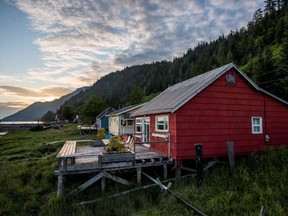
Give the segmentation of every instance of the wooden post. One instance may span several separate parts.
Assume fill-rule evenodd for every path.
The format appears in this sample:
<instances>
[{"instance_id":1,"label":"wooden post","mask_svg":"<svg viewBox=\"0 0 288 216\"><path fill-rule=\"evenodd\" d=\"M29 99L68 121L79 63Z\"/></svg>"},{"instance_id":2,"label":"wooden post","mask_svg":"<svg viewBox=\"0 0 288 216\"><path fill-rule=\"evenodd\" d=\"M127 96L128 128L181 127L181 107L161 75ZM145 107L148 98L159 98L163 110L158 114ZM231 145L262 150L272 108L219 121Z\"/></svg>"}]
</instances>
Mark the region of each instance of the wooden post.
<instances>
[{"instance_id":1,"label":"wooden post","mask_svg":"<svg viewBox=\"0 0 288 216\"><path fill-rule=\"evenodd\" d=\"M137 174L137 184L141 185L141 179L142 171L141 167L137 167L139 168L136 168Z\"/></svg>"},{"instance_id":2,"label":"wooden post","mask_svg":"<svg viewBox=\"0 0 288 216\"><path fill-rule=\"evenodd\" d=\"M195 155L196 169L196 173L197 185L198 187L202 185L203 179L203 164L202 160L203 154L203 145L201 144L195 144Z\"/></svg>"},{"instance_id":3,"label":"wooden post","mask_svg":"<svg viewBox=\"0 0 288 216\"><path fill-rule=\"evenodd\" d=\"M180 178L181 176L181 169L179 165L177 163L175 170L175 176L176 178Z\"/></svg>"},{"instance_id":4,"label":"wooden post","mask_svg":"<svg viewBox=\"0 0 288 216\"><path fill-rule=\"evenodd\" d=\"M163 167L163 177L166 181L167 177L167 164L164 164Z\"/></svg>"},{"instance_id":5,"label":"wooden post","mask_svg":"<svg viewBox=\"0 0 288 216\"><path fill-rule=\"evenodd\" d=\"M265 214L265 209L263 205L260 210L259 216L264 216Z\"/></svg>"},{"instance_id":6,"label":"wooden post","mask_svg":"<svg viewBox=\"0 0 288 216\"><path fill-rule=\"evenodd\" d=\"M168 135L168 156L169 160L171 156L171 149L170 136L170 132Z\"/></svg>"},{"instance_id":7,"label":"wooden post","mask_svg":"<svg viewBox=\"0 0 288 216\"><path fill-rule=\"evenodd\" d=\"M235 160L234 151L234 147L233 142L229 142L231 141L227 142L227 149L229 161L230 169L230 174L234 174L233 173L235 166Z\"/></svg>"},{"instance_id":8,"label":"wooden post","mask_svg":"<svg viewBox=\"0 0 288 216\"><path fill-rule=\"evenodd\" d=\"M106 189L106 186L105 177L104 175L101 179L101 191L104 193Z\"/></svg>"},{"instance_id":9,"label":"wooden post","mask_svg":"<svg viewBox=\"0 0 288 216\"><path fill-rule=\"evenodd\" d=\"M62 194L64 189L63 178L64 178L63 175L59 175L58 178L57 192L57 196L63 195Z\"/></svg>"}]
</instances>

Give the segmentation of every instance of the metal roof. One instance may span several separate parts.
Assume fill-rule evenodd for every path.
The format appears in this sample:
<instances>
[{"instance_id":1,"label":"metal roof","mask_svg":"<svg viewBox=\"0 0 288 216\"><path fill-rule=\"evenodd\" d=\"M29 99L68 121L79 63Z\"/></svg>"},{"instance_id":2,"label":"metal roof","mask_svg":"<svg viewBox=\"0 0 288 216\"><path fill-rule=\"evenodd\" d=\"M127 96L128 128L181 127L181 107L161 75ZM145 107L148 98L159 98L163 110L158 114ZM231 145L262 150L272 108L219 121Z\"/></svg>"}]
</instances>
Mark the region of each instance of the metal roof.
<instances>
[{"instance_id":1,"label":"metal roof","mask_svg":"<svg viewBox=\"0 0 288 216\"><path fill-rule=\"evenodd\" d=\"M135 109L139 108L145 104L146 103L142 103L142 104L133 105L129 106L123 108L110 113L107 115L106 116L120 115L127 112L133 111Z\"/></svg>"},{"instance_id":2,"label":"metal roof","mask_svg":"<svg viewBox=\"0 0 288 216\"><path fill-rule=\"evenodd\" d=\"M144 105L140 109L133 113L133 116L161 113L174 112L176 111L203 90L220 77L225 73L231 69L234 68L257 90L262 92L278 100L287 105L288 105L288 102L285 101L260 88L243 72L233 63L230 63L225 65L202 74L181 82L174 85L168 88L161 93L149 102Z\"/></svg>"},{"instance_id":3,"label":"metal roof","mask_svg":"<svg viewBox=\"0 0 288 216\"><path fill-rule=\"evenodd\" d=\"M97 117L96 115L96 119L99 119L105 116L110 113L115 111L115 109L111 107L106 108L104 111L102 111Z\"/></svg>"}]
</instances>

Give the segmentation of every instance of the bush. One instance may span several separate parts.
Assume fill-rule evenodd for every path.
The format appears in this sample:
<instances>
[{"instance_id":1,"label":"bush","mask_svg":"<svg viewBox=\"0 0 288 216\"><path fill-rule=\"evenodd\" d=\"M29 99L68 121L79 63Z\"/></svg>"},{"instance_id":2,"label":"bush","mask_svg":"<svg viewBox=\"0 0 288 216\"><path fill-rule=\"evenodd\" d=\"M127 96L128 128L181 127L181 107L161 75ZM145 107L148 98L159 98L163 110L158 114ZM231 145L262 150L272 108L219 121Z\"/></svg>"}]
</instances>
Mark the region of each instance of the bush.
<instances>
[{"instance_id":1,"label":"bush","mask_svg":"<svg viewBox=\"0 0 288 216\"><path fill-rule=\"evenodd\" d=\"M40 131L44 130L44 129L43 125L37 125L29 129L31 131Z\"/></svg>"},{"instance_id":2,"label":"bush","mask_svg":"<svg viewBox=\"0 0 288 216\"><path fill-rule=\"evenodd\" d=\"M114 152L112 151L121 152L125 152L126 150L125 146L123 142L123 138L122 140L121 136L112 136L110 140L107 147L106 148L108 152Z\"/></svg>"},{"instance_id":3,"label":"bush","mask_svg":"<svg viewBox=\"0 0 288 216\"><path fill-rule=\"evenodd\" d=\"M105 139L106 132L104 128L100 128L98 131L97 135L98 139Z\"/></svg>"}]
</instances>

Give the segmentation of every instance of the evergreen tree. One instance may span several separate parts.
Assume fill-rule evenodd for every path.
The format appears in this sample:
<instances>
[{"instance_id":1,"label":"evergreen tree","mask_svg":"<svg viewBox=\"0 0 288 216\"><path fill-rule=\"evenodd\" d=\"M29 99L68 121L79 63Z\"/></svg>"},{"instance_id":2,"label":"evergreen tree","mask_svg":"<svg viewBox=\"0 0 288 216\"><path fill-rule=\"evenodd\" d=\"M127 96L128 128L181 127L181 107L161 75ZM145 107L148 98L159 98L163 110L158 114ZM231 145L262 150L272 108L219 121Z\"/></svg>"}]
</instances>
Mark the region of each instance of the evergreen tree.
<instances>
[{"instance_id":1,"label":"evergreen tree","mask_svg":"<svg viewBox=\"0 0 288 216\"><path fill-rule=\"evenodd\" d=\"M82 120L83 118L84 123L91 124L95 123L95 119L97 115L101 113L107 106L101 97L93 96L91 96L85 101L83 105L79 107L78 112L79 110Z\"/></svg>"},{"instance_id":2,"label":"evergreen tree","mask_svg":"<svg viewBox=\"0 0 288 216\"><path fill-rule=\"evenodd\" d=\"M138 104L143 102L144 95L143 91L139 85L135 85L137 86L134 86L129 97L129 104L131 105Z\"/></svg>"},{"instance_id":3,"label":"evergreen tree","mask_svg":"<svg viewBox=\"0 0 288 216\"><path fill-rule=\"evenodd\" d=\"M265 0L264 3L265 3L265 7L264 10L265 14L271 14L274 10L275 12L276 6L276 0Z\"/></svg>"},{"instance_id":4,"label":"evergreen tree","mask_svg":"<svg viewBox=\"0 0 288 216\"><path fill-rule=\"evenodd\" d=\"M55 118L56 114L54 112L50 111L49 110L46 114L45 113L41 119L41 121L48 122L56 121L55 120Z\"/></svg>"},{"instance_id":5,"label":"evergreen tree","mask_svg":"<svg viewBox=\"0 0 288 216\"><path fill-rule=\"evenodd\" d=\"M252 20L254 24L261 22L260 21L263 17L263 12L261 8L260 8L256 10L253 16L253 19Z\"/></svg>"}]
</instances>

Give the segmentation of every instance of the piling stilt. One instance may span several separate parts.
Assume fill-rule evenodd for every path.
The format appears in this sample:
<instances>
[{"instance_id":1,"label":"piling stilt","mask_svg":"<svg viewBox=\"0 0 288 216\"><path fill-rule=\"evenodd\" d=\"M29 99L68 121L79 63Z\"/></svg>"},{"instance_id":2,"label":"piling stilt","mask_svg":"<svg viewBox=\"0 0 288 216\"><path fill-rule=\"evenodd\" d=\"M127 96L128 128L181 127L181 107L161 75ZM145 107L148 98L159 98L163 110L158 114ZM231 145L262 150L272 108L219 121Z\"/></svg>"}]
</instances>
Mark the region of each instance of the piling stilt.
<instances>
[{"instance_id":1,"label":"piling stilt","mask_svg":"<svg viewBox=\"0 0 288 216\"><path fill-rule=\"evenodd\" d=\"M196 169L196 173L197 185L198 187L202 185L203 179L203 164L202 160L203 154L203 145L201 144L195 144L195 155Z\"/></svg>"},{"instance_id":2,"label":"piling stilt","mask_svg":"<svg viewBox=\"0 0 288 216\"><path fill-rule=\"evenodd\" d=\"M137 174L137 184L141 185L141 181L142 169L143 168L140 167L136 168Z\"/></svg>"},{"instance_id":3,"label":"piling stilt","mask_svg":"<svg viewBox=\"0 0 288 216\"><path fill-rule=\"evenodd\" d=\"M164 164L163 167L163 178L166 179L167 179L167 164Z\"/></svg>"},{"instance_id":4,"label":"piling stilt","mask_svg":"<svg viewBox=\"0 0 288 216\"><path fill-rule=\"evenodd\" d=\"M59 196L63 194L64 186L63 181L63 177L64 179L63 175L59 175L58 178L57 192L57 196Z\"/></svg>"},{"instance_id":5,"label":"piling stilt","mask_svg":"<svg viewBox=\"0 0 288 216\"><path fill-rule=\"evenodd\" d=\"M181 169L178 164L177 167L175 169L175 176L176 178L180 178L181 176Z\"/></svg>"},{"instance_id":6,"label":"piling stilt","mask_svg":"<svg viewBox=\"0 0 288 216\"><path fill-rule=\"evenodd\" d=\"M106 182L105 177L104 175L101 179L101 191L104 193L106 190Z\"/></svg>"},{"instance_id":7,"label":"piling stilt","mask_svg":"<svg viewBox=\"0 0 288 216\"><path fill-rule=\"evenodd\" d=\"M230 169L230 174L233 174L235 166L235 161L234 150L234 146L233 142L229 141L231 142L227 142L227 149L229 161Z\"/></svg>"}]
</instances>

